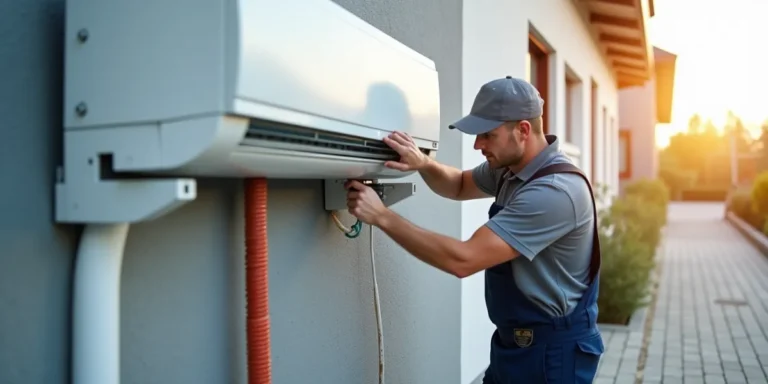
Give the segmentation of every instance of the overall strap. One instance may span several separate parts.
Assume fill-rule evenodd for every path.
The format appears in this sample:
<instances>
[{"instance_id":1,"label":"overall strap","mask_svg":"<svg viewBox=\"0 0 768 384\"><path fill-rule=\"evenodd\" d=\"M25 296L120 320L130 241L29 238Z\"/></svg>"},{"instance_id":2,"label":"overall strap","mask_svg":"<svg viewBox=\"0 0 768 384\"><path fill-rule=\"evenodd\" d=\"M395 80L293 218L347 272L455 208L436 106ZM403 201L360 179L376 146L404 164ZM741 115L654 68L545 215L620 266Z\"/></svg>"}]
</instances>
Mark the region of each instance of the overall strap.
<instances>
[{"instance_id":1,"label":"overall strap","mask_svg":"<svg viewBox=\"0 0 768 384\"><path fill-rule=\"evenodd\" d=\"M579 175L587 184L592 202L594 222L593 229L593 242L590 266L590 282L594 280L598 273L601 266L601 254L598 227L598 218L595 199L591 183L585 174L576 166L570 163L560 163L547 166L540 169L520 186L522 186L534 180L548 175L560 173L570 173Z\"/></svg>"}]
</instances>

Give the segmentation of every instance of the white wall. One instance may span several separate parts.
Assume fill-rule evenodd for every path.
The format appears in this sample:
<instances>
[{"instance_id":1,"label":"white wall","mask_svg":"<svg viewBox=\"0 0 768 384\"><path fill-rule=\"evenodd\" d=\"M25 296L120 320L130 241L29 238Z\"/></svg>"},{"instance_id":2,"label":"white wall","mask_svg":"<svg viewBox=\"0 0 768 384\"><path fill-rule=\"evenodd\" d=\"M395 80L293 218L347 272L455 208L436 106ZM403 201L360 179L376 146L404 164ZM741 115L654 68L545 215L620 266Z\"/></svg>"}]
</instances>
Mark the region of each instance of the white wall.
<instances>
[{"instance_id":1,"label":"white wall","mask_svg":"<svg viewBox=\"0 0 768 384\"><path fill-rule=\"evenodd\" d=\"M634 87L620 90L619 97L620 129L625 129L631 131L631 140L630 144L631 150L631 178L626 181L642 178L656 178L658 160L656 154L657 149L655 145L656 101L655 80L650 80L641 87Z\"/></svg>"},{"instance_id":2,"label":"white wall","mask_svg":"<svg viewBox=\"0 0 768 384\"><path fill-rule=\"evenodd\" d=\"M589 174L591 167L590 104L591 78L598 84L600 110L605 104L609 115L617 120L617 90L612 75L571 0L470 0L463 3L462 113L468 113L479 87L490 80L508 75L524 78L529 28L529 22L555 51L550 71L550 87L549 94L551 131L559 136L565 133L565 62L583 82L580 121L581 129L574 141L583 156L579 164ZM484 275L479 273L462 281L461 383L469 383L484 370L489 362L489 341L494 328L488 319L484 299ZM487 220L487 211L491 201L488 199L462 203L462 237L466 239ZM474 167L485 159L473 149L473 137L463 136L462 165L464 169ZM616 168L611 169L606 163L616 163L615 158L608 162L603 155L598 163L597 171L603 175L616 173ZM602 111L598 115L598 135L603 135ZM599 152L605 141L597 140ZM610 140L608 145L617 145L617 140ZM616 177L611 177L611 184L617 184Z\"/></svg>"}]
</instances>

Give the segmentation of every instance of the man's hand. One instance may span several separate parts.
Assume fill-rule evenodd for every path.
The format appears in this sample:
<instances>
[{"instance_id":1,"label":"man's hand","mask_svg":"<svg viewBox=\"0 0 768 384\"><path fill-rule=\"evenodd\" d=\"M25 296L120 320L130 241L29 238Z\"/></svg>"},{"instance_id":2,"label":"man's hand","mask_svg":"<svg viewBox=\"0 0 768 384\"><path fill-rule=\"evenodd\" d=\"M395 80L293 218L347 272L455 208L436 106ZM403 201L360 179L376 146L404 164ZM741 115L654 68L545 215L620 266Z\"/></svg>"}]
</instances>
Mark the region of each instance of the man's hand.
<instances>
[{"instance_id":1,"label":"man's hand","mask_svg":"<svg viewBox=\"0 0 768 384\"><path fill-rule=\"evenodd\" d=\"M347 205L350 213L361 221L367 224L378 226L380 222L386 215L389 211L384 205L376 192L371 188L357 181L348 181L344 187L348 190L347 197Z\"/></svg>"},{"instance_id":2,"label":"man's hand","mask_svg":"<svg viewBox=\"0 0 768 384\"><path fill-rule=\"evenodd\" d=\"M428 164L429 158L423 153L419 149L411 137L406 133L395 131L387 137L383 138L384 143L389 146L398 153L400 157L400 161L388 161L384 164L386 167L402 171L420 170Z\"/></svg>"}]
</instances>

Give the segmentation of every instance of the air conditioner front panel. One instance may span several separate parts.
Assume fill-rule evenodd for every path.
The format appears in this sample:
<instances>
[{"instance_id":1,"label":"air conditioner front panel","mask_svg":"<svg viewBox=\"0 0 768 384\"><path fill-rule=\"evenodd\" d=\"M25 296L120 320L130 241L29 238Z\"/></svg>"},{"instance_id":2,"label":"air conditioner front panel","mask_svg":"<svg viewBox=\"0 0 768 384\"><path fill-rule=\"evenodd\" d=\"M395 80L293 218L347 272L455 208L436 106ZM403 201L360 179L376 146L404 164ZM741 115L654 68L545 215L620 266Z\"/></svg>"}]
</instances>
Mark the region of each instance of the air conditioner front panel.
<instances>
[{"instance_id":1,"label":"air conditioner front panel","mask_svg":"<svg viewBox=\"0 0 768 384\"><path fill-rule=\"evenodd\" d=\"M440 133L438 75L432 62L328 0L240 0L238 4L237 75L235 86L236 99L232 106L235 113L255 118L268 118L262 115L265 106L294 113L279 116L279 122L295 125L304 125L307 119L320 118L324 123L313 128L334 132L342 132L375 139L395 130L403 131L436 147Z\"/></svg>"},{"instance_id":2,"label":"air conditioner front panel","mask_svg":"<svg viewBox=\"0 0 768 384\"><path fill-rule=\"evenodd\" d=\"M292 147L288 145L280 146L270 142L261 142L254 140L242 144L225 156L215 160L191 161L178 168L145 172L145 174L188 176L194 177L201 176L217 178L239 178L260 177L298 179L392 179L407 176L413 172L403 172L385 167L382 160L329 153L308 151L298 146Z\"/></svg>"},{"instance_id":3,"label":"air conditioner front panel","mask_svg":"<svg viewBox=\"0 0 768 384\"><path fill-rule=\"evenodd\" d=\"M231 172L232 176L238 176L249 177L260 176L272 178L309 179L377 179L400 178L410 174L386 168L381 161L362 159L351 159L347 157L298 151L293 151L286 149L273 149L245 146L230 156Z\"/></svg>"}]
</instances>

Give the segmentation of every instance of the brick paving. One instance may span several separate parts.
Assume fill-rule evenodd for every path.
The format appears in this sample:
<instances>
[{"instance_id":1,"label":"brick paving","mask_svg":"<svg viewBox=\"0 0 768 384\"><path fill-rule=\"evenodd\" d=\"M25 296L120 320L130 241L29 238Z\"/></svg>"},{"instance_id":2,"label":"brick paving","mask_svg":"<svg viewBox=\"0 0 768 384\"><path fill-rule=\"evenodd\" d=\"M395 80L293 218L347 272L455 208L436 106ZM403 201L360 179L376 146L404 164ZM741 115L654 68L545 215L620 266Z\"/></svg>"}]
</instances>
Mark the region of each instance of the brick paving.
<instances>
[{"instance_id":1,"label":"brick paving","mask_svg":"<svg viewBox=\"0 0 768 384\"><path fill-rule=\"evenodd\" d=\"M722 204L672 204L658 262L662 264L657 304L653 315L646 361L639 383L768 383L768 264L768 260L723 219ZM603 331L607 349L601 363L595 383L634 384L643 336L642 330L632 331Z\"/></svg>"},{"instance_id":2,"label":"brick paving","mask_svg":"<svg viewBox=\"0 0 768 384\"><path fill-rule=\"evenodd\" d=\"M606 351L600 363L597 377L594 384L634 383L636 378L638 362L642 345L643 334L642 330L629 332L629 331L602 330Z\"/></svg>"}]
</instances>

